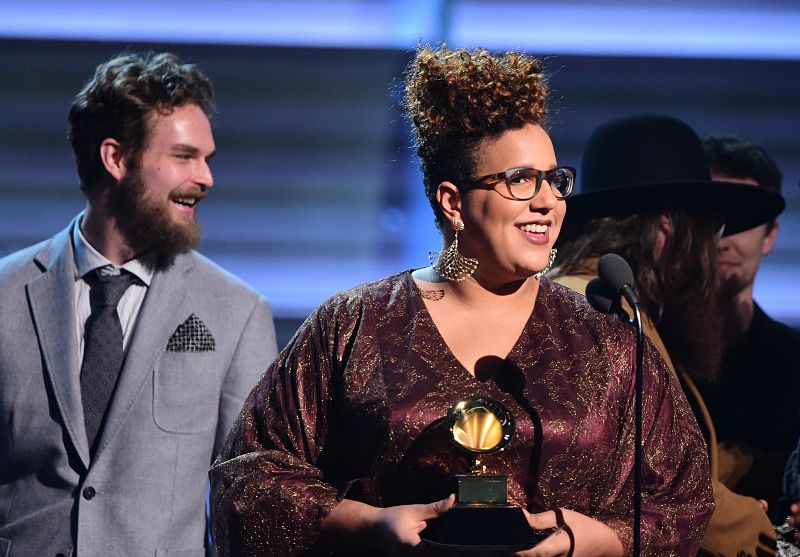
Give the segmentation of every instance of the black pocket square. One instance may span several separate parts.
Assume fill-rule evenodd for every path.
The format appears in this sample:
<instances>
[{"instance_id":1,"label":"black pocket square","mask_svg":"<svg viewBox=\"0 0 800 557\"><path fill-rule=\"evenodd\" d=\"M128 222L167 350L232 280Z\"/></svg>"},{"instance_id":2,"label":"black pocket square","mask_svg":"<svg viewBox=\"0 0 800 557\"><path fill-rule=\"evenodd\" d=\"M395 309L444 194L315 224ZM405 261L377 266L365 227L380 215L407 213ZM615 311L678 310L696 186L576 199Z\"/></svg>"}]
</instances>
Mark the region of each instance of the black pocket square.
<instances>
[{"instance_id":1,"label":"black pocket square","mask_svg":"<svg viewBox=\"0 0 800 557\"><path fill-rule=\"evenodd\" d=\"M211 333L206 326L195 314L191 314L184 323L179 326L172 335L167 344L166 350L173 352L194 352L211 351L215 350L215 341Z\"/></svg>"}]
</instances>

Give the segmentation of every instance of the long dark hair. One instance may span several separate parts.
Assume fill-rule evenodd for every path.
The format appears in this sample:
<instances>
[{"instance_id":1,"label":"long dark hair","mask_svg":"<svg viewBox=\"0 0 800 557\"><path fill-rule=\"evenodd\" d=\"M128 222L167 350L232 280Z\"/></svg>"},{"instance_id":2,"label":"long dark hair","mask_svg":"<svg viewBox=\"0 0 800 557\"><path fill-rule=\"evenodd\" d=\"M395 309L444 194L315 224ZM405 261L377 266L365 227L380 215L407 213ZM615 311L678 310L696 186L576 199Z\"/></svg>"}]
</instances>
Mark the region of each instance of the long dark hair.
<instances>
[{"instance_id":1,"label":"long dark hair","mask_svg":"<svg viewBox=\"0 0 800 557\"><path fill-rule=\"evenodd\" d=\"M629 262L634 272L637 291L647 313L653 320L675 365L685 370L697 381L714 382L720 366L722 351L722 323L719 308L719 277L717 269L717 236L722 219L681 210L656 213L638 214L620 218L608 217L589 219L576 226L569 226L559 240L558 276L596 273L596 262L601 255L611 252L619 254ZM672 224L660 248L658 239L662 216L669 218Z\"/></svg>"},{"instance_id":2,"label":"long dark hair","mask_svg":"<svg viewBox=\"0 0 800 557\"><path fill-rule=\"evenodd\" d=\"M614 252L625 258L633 268L639 296L651 318L658 323L663 313L665 297L685 293L706 298L716 296L719 281L716 266L716 235L720 225L717 219L686 211L674 210L631 215L624 217L600 217L589 219L578 225L565 227L556 245L559 249L558 261L559 275L594 273L596 269L587 269L587 262L595 260L605 253ZM662 214L672 221L672 233L665 243L660 253L655 252Z\"/></svg>"}]
</instances>

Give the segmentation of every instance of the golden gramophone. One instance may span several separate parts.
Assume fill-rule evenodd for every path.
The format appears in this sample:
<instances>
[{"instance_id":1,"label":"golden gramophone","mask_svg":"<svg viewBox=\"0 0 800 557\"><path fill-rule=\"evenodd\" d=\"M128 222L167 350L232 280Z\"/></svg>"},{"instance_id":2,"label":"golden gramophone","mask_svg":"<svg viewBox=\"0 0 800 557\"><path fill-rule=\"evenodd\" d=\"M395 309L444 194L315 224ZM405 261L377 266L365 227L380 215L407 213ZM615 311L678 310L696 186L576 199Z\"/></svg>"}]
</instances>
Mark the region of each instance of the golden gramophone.
<instances>
[{"instance_id":1,"label":"golden gramophone","mask_svg":"<svg viewBox=\"0 0 800 557\"><path fill-rule=\"evenodd\" d=\"M482 456L502 450L513 437L515 424L513 417L507 408L500 402L487 397L478 397L459 401L448 412L447 419L454 443L461 449L467 451L472 456L472 464L468 473L454 475L455 489L457 498L455 506L438 518L429 522L421 537L431 545L478 550L513 549L531 547L540 541L541 537L530 527L520 507L508 503L507 476L488 473L481 460Z\"/></svg>"}]
</instances>

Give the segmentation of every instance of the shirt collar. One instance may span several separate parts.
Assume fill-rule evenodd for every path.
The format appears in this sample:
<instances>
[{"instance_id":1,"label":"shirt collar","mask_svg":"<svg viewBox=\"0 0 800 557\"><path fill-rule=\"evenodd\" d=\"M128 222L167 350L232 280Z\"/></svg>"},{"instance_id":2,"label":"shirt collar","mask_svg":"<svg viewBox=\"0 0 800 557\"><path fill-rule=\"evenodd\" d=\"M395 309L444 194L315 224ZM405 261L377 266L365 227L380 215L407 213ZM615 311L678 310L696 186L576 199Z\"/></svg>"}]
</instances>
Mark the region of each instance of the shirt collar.
<instances>
[{"instance_id":1,"label":"shirt collar","mask_svg":"<svg viewBox=\"0 0 800 557\"><path fill-rule=\"evenodd\" d=\"M81 230L82 214L81 218L77 219L72 232L72 238L75 256L76 280L80 279L93 270L105 267L112 269L124 269L138 278L145 286L149 286L152 280L154 272L138 258L133 259L121 265L115 265L93 247L84 237Z\"/></svg>"}]
</instances>

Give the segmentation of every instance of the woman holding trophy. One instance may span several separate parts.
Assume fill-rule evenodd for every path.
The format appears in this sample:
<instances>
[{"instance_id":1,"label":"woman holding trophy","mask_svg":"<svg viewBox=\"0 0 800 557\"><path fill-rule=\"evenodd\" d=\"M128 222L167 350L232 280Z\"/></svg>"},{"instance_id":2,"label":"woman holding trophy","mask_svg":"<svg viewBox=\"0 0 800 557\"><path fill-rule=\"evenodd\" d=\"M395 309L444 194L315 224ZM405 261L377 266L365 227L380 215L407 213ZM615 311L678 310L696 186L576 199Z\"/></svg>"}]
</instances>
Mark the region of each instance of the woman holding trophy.
<instances>
[{"instance_id":1,"label":"woman holding trophy","mask_svg":"<svg viewBox=\"0 0 800 557\"><path fill-rule=\"evenodd\" d=\"M431 525L457 509L470 506L464 486L453 489L452 477L472 468L472 479L489 472L502 476L501 496L524 517L526 529L541 535L528 545L492 543L486 550L524 556L618 556L631 554L633 514L634 408L633 331L616 319L591 310L585 299L541 276L554 260L554 247L575 181L575 169L559 165L545 127L547 89L540 62L524 54L420 48L407 71L405 110L414 127L426 192L445 243L441 255L430 267L402 273L334 295L308 318L250 395L211 474L215 539L220 555L308 555L445 554L454 550L425 537ZM713 508L704 441L683 395L654 349L645 353L641 541L644 555L694 555ZM461 451L453 439L462 433L447 416L476 398L517 424L494 448ZM494 489L482 482L481 497Z\"/></svg>"}]
</instances>

